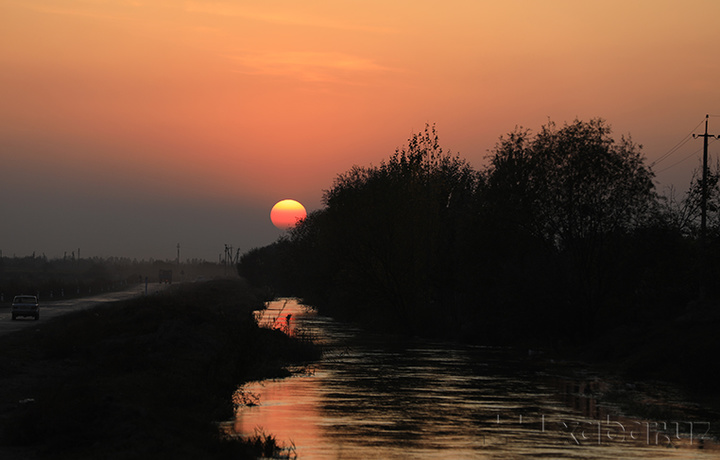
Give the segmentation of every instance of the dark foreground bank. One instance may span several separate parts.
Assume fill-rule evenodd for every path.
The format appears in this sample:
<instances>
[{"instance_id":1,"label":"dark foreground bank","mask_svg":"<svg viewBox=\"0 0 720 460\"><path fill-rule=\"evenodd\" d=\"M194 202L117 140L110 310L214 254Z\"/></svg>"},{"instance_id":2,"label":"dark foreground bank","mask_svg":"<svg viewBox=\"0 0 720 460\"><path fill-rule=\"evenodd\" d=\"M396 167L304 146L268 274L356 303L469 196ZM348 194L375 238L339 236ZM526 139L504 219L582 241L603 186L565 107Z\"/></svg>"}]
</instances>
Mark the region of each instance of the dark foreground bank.
<instances>
[{"instance_id":1,"label":"dark foreground bank","mask_svg":"<svg viewBox=\"0 0 720 460\"><path fill-rule=\"evenodd\" d=\"M216 422L230 419L233 414L231 395L241 382L285 375L284 365L318 358L318 349L311 344L292 339L279 332L257 328L251 312L263 304L241 280L222 280L176 287L167 292L64 316L52 321L41 321L36 326L0 339L0 458L250 458L254 456L252 443L219 439Z\"/></svg>"}]
</instances>

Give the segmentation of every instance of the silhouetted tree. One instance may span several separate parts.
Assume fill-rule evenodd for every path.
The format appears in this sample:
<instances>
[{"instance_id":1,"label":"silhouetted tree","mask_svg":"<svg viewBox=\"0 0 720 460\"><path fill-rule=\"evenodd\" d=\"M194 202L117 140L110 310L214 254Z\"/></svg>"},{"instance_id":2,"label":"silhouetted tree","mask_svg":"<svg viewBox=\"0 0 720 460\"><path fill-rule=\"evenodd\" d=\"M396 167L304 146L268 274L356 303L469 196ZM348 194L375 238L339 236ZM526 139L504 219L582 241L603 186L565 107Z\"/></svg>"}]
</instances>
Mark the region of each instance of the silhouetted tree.
<instances>
[{"instance_id":1,"label":"silhouetted tree","mask_svg":"<svg viewBox=\"0 0 720 460\"><path fill-rule=\"evenodd\" d=\"M576 306L570 311L586 324L590 323L614 275L615 261L605 253L610 240L617 235L634 231L649 222L657 201L650 168L645 165L640 146L623 136L618 142L611 137L611 128L600 118L586 122L578 120L559 128L551 121L533 136L528 130L518 129L501 139L490 155L490 167L485 171L487 186L485 196L494 217L505 221L515 235L541 242L561 259L566 282L555 287L566 290L569 302Z\"/></svg>"},{"instance_id":2,"label":"silhouetted tree","mask_svg":"<svg viewBox=\"0 0 720 460\"><path fill-rule=\"evenodd\" d=\"M670 189L669 194L665 197L666 215L668 222L684 234L695 237L699 236L700 231L701 209L703 190L701 166L693 170L689 187L683 197L677 197L674 187ZM707 228L710 235L718 236L720 232L720 161L717 161L714 167L709 167L707 177Z\"/></svg>"},{"instance_id":3,"label":"silhouetted tree","mask_svg":"<svg viewBox=\"0 0 720 460\"><path fill-rule=\"evenodd\" d=\"M640 147L628 137L613 139L610 127L601 118L562 125L549 123L536 134L520 128L502 137L489 156L489 165L481 172L474 171L466 161L441 149L434 127L428 126L378 166L355 166L339 176L323 195L324 208L310 214L284 239L244 255L238 270L256 284L272 286L276 292L298 296L332 316L360 321L378 328L482 342L510 342L547 340L565 337L580 339L626 326L643 327L659 318L678 316L678 305L687 304L696 289L696 240L677 225L679 217L670 206L662 206L653 186L653 172L645 164ZM692 217L697 189L695 184L685 206ZM717 237L707 246L710 259L720 251ZM717 190L717 172L712 186Z\"/></svg>"},{"instance_id":4,"label":"silhouetted tree","mask_svg":"<svg viewBox=\"0 0 720 460\"><path fill-rule=\"evenodd\" d=\"M350 305L367 315L380 316L411 329L423 324L421 318L429 314L432 306L436 308L434 315L443 310L446 317L454 317L452 295L457 254L457 236L463 219L469 210L478 176L465 161L441 150L434 127L427 126L423 132L412 137L405 148L399 149L378 167L355 167L337 177L331 189L325 192L322 243L324 253L329 259L327 267L332 267L332 288L345 305Z\"/></svg>"},{"instance_id":5,"label":"silhouetted tree","mask_svg":"<svg viewBox=\"0 0 720 460\"><path fill-rule=\"evenodd\" d=\"M640 146L625 137L616 142L610 135L612 130L602 119L595 119L588 122L576 121L559 129L551 122L533 137L528 130L517 130L501 140L492 153L487 174L489 187L497 189L494 196L505 195L504 202L516 204L515 212L520 215L518 223L550 243L560 247L569 247L577 241L591 239L617 231L636 228L647 219L649 210L653 208L655 199L652 170L645 165Z\"/></svg>"}]
</instances>

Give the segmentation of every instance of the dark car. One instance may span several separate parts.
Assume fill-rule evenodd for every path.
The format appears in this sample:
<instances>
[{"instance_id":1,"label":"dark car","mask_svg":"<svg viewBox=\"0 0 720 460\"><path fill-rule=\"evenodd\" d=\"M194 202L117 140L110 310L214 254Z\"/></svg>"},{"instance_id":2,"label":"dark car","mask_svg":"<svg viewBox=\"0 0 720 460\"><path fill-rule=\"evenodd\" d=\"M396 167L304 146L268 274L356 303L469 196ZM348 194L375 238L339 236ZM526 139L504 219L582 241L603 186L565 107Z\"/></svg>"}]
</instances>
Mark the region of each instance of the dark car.
<instances>
[{"instance_id":1,"label":"dark car","mask_svg":"<svg viewBox=\"0 0 720 460\"><path fill-rule=\"evenodd\" d=\"M36 296L26 295L20 295L14 297L11 309L12 319L13 320L20 316L32 316L35 320L39 320L39 304Z\"/></svg>"}]
</instances>

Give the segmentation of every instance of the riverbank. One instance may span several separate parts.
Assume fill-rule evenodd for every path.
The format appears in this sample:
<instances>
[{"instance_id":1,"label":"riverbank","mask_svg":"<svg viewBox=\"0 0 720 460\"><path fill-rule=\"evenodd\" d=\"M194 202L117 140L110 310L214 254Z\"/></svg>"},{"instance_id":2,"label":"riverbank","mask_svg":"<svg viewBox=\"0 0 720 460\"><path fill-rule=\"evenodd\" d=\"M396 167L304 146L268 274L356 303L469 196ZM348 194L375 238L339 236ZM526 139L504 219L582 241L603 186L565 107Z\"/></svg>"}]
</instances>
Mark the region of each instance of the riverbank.
<instances>
[{"instance_id":1,"label":"riverbank","mask_svg":"<svg viewBox=\"0 0 720 460\"><path fill-rule=\"evenodd\" d=\"M0 378L0 458L11 458L252 458L251 445L219 439L216 423L233 417L232 393L242 382L286 375L285 365L318 358L318 349L311 344L294 340L279 332L257 328L251 313L263 304L241 280L221 280L210 282L179 285L166 292L72 314L50 321L39 321L38 325L1 338Z\"/></svg>"},{"instance_id":2,"label":"riverbank","mask_svg":"<svg viewBox=\"0 0 720 460\"><path fill-rule=\"evenodd\" d=\"M657 318L643 326L629 322L625 326L616 328L580 348L575 356L606 370L623 376L630 380L645 382L660 381L677 385L692 401L720 415L720 390L713 369L720 350L720 341L717 336L720 325L720 305L715 302L694 302L686 307L674 318Z\"/></svg>"}]
</instances>

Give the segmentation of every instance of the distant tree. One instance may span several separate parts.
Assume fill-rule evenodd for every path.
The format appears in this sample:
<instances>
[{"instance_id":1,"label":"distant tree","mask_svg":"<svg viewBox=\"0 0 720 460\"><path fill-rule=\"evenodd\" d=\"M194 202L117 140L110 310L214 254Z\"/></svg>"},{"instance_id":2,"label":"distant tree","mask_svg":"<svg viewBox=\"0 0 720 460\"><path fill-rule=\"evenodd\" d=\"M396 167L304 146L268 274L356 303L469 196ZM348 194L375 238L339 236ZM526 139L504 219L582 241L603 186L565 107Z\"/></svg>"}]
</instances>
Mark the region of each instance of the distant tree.
<instances>
[{"instance_id":1,"label":"distant tree","mask_svg":"<svg viewBox=\"0 0 720 460\"><path fill-rule=\"evenodd\" d=\"M451 316L454 303L451 299L455 278L456 258L461 250L457 245L463 220L469 214L478 175L465 160L442 150L434 127L426 126L424 131L413 136L406 147L397 150L377 167L355 167L337 177L331 189L324 193L325 211L322 220L322 246L329 259L336 296L345 296L345 303L362 304L373 310L373 314L412 328L423 322L419 319L429 312L431 304L436 310L446 308L446 316Z\"/></svg>"},{"instance_id":2,"label":"distant tree","mask_svg":"<svg viewBox=\"0 0 720 460\"><path fill-rule=\"evenodd\" d=\"M601 118L585 122L577 120L558 129L552 121L546 125L533 137L528 130L519 129L500 140L490 157L490 166L486 172L489 186L496 197L505 196L502 200L506 205L513 203L520 225L558 247L572 246L576 241L599 237L616 231L636 228L648 219L650 210L654 208L656 199L652 180L654 176L650 168L645 165L640 146L624 136L617 142L610 135L612 130Z\"/></svg>"},{"instance_id":3,"label":"distant tree","mask_svg":"<svg viewBox=\"0 0 720 460\"><path fill-rule=\"evenodd\" d=\"M256 287L264 289L278 296L291 296L295 287L294 279L299 268L295 263L296 259L293 254L291 241L286 237L282 237L275 242L265 247L252 249L241 256L237 266L238 274Z\"/></svg>"},{"instance_id":4,"label":"distant tree","mask_svg":"<svg viewBox=\"0 0 720 460\"><path fill-rule=\"evenodd\" d=\"M699 236L701 216L703 190L701 165L693 171L689 187L684 196L678 197L672 187L665 199L667 218L679 231L686 235L695 237ZM710 236L720 236L720 159L715 165L708 168L707 179L707 228Z\"/></svg>"},{"instance_id":5,"label":"distant tree","mask_svg":"<svg viewBox=\"0 0 720 460\"><path fill-rule=\"evenodd\" d=\"M574 305L582 305L582 315L587 323L606 293L613 275L613 265L620 259L604 252L610 247L609 242L618 235L626 234L644 226L650 221L657 204L651 169L645 165L640 146L623 136L617 141L611 135L611 128L601 119L593 119L588 122L576 120L559 128L551 121L534 136L529 130L518 129L501 139L489 156L490 164L485 172L487 188L484 193L492 216L504 222L513 234L535 239L554 252L562 263L565 289Z\"/></svg>"}]
</instances>

